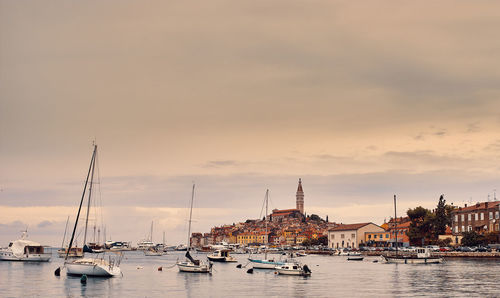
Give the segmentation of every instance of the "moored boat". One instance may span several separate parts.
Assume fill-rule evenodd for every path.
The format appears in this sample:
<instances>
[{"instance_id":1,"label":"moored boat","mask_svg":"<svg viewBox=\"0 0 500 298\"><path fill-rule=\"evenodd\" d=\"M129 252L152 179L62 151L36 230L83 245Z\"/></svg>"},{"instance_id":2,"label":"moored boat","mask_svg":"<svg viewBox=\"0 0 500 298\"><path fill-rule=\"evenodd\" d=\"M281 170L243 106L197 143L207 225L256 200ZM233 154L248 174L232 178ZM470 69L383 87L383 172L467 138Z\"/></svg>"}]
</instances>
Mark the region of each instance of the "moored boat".
<instances>
[{"instance_id":1,"label":"moored boat","mask_svg":"<svg viewBox=\"0 0 500 298\"><path fill-rule=\"evenodd\" d=\"M57 250L58 256L61 258L65 258L67 254L69 258L76 258L83 257L84 253L83 252L83 248L77 247L72 247L69 252L69 255L68 252L68 248L62 248Z\"/></svg>"},{"instance_id":2,"label":"moored boat","mask_svg":"<svg viewBox=\"0 0 500 298\"><path fill-rule=\"evenodd\" d=\"M434 264L443 262L443 258L435 256L432 256L429 248L417 248L417 255L405 255L387 256L383 256L383 257L387 263L392 263L413 264Z\"/></svg>"},{"instance_id":3,"label":"moored boat","mask_svg":"<svg viewBox=\"0 0 500 298\"><path fill-rule=\"evenodd\" d=\"M237 261L234 257L230 256L230 250L224 249L220 250L217 250L215 251L211 254L207 255L207 257L210 261L219 262L237 262Z\"/></svg>"},{"instance_id":4,"label":"moored boat","mask_svg":"<svg viewBox=\"0 0 500 298\"><path fill-rule=\"evenodd\" d=\"M112 260L108 261L103 258L85 258L77 260L70 263L66 263L66 269L68 275L83 275L92 276L109 277L121 275L121 271L119 267L119 261L117 264Z\"/></svg>"},{"instance_id":5,"label":"moored boat","mask_svg":"<svg viewBox=\"0 0 500 298\"><path fill-rule=\"evenodd\" d=\"M286 275L305 276L310 276L312 272L306 264L302 265L301 263L294 261L290 262L288 262L281 265L275 267L276 272L281 275Z\"/></svg>"},{"instance_id":6,"label":"moored boat","mask_svg":"<svg viewBox=\"0 0 500 298\"><path fill-rule=\"evenodd\" d=\"M40 262L46 262L50 260L52 253L46 253L43 246L39 243L33 241L27 240L27 231L24 231L20 239L10 242L8 247L0 249L0 260L5 261L17 261Z\"/></svg>"}]
</instances>

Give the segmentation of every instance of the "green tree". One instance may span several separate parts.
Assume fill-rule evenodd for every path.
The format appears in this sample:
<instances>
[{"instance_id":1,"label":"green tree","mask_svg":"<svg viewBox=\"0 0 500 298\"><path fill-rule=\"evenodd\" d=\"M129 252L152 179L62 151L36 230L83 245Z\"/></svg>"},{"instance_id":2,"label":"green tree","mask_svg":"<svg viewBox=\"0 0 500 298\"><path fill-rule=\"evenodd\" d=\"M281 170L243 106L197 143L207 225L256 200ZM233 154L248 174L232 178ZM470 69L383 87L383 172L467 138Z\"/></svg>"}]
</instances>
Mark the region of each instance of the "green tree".
<instances>
[{"instance_id":1,"label":"green tree","mask_svg":"<svg viewBox=\"0 0 500 298\"><path fill-rule=\"evenodd\" d=\"M309 219L315 221L322 221L322 220L318 215L314 214L312 214Z\"/></svg>"},{"instance_id":2,"label":"green tree","mask_svg":"<svg viewBox=\"0 0 500 298\"><path fill-rule=\"evenodd\" d=\"M485 238L484 236L479 234L474 231L470 231L468 232L463 232L462 235L463 237L461 241L462 245L467 246L474 246L482 244L484 244L486 239Z\"/></svg>"},{"instance_id":3,"label":"green tree","mask_svg":"<svg viewBox=\"0 0 500 298\"><path fill-rule=\"evenodd\" d=\"M432 224L433 232L433 240L437 240L439 235L441 235L445 234L447 226L451 225L451 213L448 213L448 211L446 205L446 201L443 196L444 195L441 195L438 202L437 207L435 211L434 218L434 220Z\"/></svg>"},{"instance_id":4,"label":"green tree","mask_svg":"<svg viewBox=\"0 0 500 298\"><path fill-rule=\"evenodd\" d=\"M417 246L430 241L433 235L432 226L433 228L434 215L431 211L420 206L413 209L410 208L407 212L407 214L411 221L408 232L408 236L410 240L411 245L417 245Z\"/></svg>"}]
</instances>

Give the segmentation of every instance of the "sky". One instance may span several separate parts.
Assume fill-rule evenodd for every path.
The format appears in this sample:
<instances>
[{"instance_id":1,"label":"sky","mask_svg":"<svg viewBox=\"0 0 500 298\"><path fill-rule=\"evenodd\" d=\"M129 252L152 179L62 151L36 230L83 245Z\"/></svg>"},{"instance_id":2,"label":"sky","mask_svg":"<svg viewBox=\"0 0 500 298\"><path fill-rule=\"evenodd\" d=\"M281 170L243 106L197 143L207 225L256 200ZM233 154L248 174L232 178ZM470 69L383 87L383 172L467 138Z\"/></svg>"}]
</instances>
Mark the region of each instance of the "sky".
<instances>
[{"instance_id":1,"label":"sky","mask_svg":"<svg viewBox=\"0 0 500 298\"><path fill-rule=\"evenodd\" d=\"M108 239L137 242L146 237L154 221L154 240L161 243L163 231L169 244L185 243L192 182L196 183L193 223L194 232L207 232L213 227L259 217L266 189L270 190L271 208L294 208L298 178L302 178L306 211L339 223L370 222L380 224L393 215L393 195L397 195L399 216L415 206L434 208L441 194L454 205L495 199L500 171L500 3L493 1L262 1L115 1L0 1L0 246L6 245L28 227L30 239L49 245L61 245L67 217L75 218L95 140L99 147L99 200Z\"/></svg>"}]
</instances>

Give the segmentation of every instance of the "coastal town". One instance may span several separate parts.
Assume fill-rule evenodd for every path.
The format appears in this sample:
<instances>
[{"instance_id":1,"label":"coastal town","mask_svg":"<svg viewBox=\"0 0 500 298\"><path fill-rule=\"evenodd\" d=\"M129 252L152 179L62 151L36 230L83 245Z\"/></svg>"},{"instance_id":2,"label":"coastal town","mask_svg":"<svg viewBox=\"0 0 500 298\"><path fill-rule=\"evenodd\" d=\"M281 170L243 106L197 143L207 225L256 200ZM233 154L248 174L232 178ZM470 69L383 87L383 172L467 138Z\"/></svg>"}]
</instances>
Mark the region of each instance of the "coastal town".
<instances>
[{"instance_id":1,"label":"coastal town","mask_svg":"<svg viewBox=\"0 0 500 298\"><path fill-rule=\"evenodd\" d=\"M450 205L445 206L442 196L440 200L446 213L442 216L446 218L441 233L434 233L428 237L415 235L418 224L425 224L426 217L438 217L434 214L438 208L434 212L418 207L410 211L423 212L424 216L414 216L413 221L408 214L398 217L387 215L390 219L386 222L378 224L372 222L352 223L338 223L329 220L328 215L324 220L315 214L307 215L304 208L305 197L302 182L299 177L296 193L296 209L274 209L267 216L260 219L249 219L243 222L213 227L206 233L195 232L191 234L191 246L196 248L209 250L211 246L222 243L234 244L244 247L266 245L273 247L291 247L317 245L322 245L331 249L390 248L399 247L403 250L408 247L412 246L435 245L445 247L456 247L469 244L462 241L464 237L473 237L477 243L470 243L476 245L499 244L499 224L500 202L496 200L478 203L461 207Z\"/></svg>"}]
</instances>

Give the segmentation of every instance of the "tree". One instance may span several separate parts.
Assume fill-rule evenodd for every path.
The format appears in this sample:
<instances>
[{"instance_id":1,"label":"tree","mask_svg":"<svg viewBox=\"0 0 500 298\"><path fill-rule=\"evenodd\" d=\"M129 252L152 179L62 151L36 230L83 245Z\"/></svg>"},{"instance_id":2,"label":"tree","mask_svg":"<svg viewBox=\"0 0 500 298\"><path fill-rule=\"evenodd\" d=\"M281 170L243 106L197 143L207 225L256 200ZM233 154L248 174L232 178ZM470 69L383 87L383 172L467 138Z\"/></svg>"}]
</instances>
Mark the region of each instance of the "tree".
<instances>
[{"instance_id":1,"label":"tree","mask_svg":"<svg viewBox=\"0 0 500 298\"><path fill-rule=\"evenodd\" d=\"M328 215L326 217L326 222L328 223L329 222Z\"/></svg>"},{"instance_id":2,"label":"tree","mask_svg":"<svg viewBox=\"0 0 500 298\"><path fill-rule=\"evenodd\" d=\"M410 208L407 212L407 214L411 221L408 232L408 236L410 240L411 245L420 245L425 243L426 238L428 243L432 236L432 225L434 218L434 216L431 211L420 206L413 209Z\"/></svg>"},{"instance_id":3,"label":"tree","mask_svg":"<svg viewBox=\"0 0 500 298\"><path fill-rule=\"evenodd\" d=\"M465 246L476 246L482 244L484 244L486 239L485 238L484 236L479 234L474 231L470 231L468 232L463 232L462 235L463 237L461 241L461 244Z\"/></svg>"},{"instance_id":4,"label":"tree","mask_svg":"<svg viewBox=\"0 0 500 298\"><path fill-rule=\"evenodd\" d=\"M314 214L312 214L309 219L315 221L322 221L322 220L318 215Z\"/></svg>"},{"instance_id":5,"label":"tree","mask_svg":"<svg viewBox=\"0 0 500 298\"><path fill-rule=\"evenodd\" d=\"M451 225L451 213L448 213L449 207L447 211L446 202L446 201L443 196L444 195L441 195L438 202L434 217L433 226L433 238L438 240L438 236L441 235L445 234L446 230L446 227Z\"/></svg>"}]
</instances>

